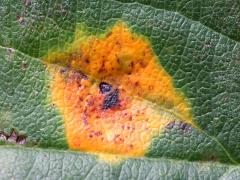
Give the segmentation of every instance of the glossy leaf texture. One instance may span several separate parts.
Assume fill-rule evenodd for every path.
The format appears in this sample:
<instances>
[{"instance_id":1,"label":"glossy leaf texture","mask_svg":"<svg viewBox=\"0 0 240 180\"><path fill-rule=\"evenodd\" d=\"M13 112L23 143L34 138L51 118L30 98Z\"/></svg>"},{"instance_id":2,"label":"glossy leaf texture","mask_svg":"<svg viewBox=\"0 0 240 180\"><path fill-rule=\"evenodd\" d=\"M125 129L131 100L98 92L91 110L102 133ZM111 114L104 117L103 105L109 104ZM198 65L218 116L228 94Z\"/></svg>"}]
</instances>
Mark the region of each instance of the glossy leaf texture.
<instances>
[{"instance_id":1,"label":"glossy leaf texture","mask_svg":"<svg viewBox=\"0 0 240 180\"><path fill-rule=\"evenodd\" d=\"M131 0L127 1L123 0L72 0L41 1L27 0L23 1L3 0L0 5L0 143L0 160L0 177L24 179L34 177L55 179L72 177L93 179L97 177L104 179L161 179L161 177L176 179L218 179L239 178L240 146L240 34L239 17L240 5L237 0L229 1L213 0L209 1L187 0L176 0L172 1L162 0ZM72 108L71 104L77 103L74 99L83 97L75 92L84 82L86 92L95 98L100 97L107 105L102 107L104 116L96 117L94 113L90 117L102 120L101 127L109 122L109 128L115 129L121 127L103 118L110 116L124 123L118 115L122 100L130 98L131 106L126 106L126 112L133 112L134 108L140 111L144 109L145 115L126 116L133 119L131 127L125 129L111 148L106 144L92 141L87 139L87 135L82 136L75 132L71 127L79 127L73 117L77 114L82 115L82 104ZM141 130L134 130L135 134L123 150L116 145L129 138L135 125ZM105 72L97 73L98 67L92 65L101 62L110 62ZM149 75L139 90L131 87L131 82L143 79ZM104 141L112 140L115 132L104 131ZM119 155L120 160L114 161L106 155L97 155L98 153ZM106 93L98 89L102 80L108 85ZM12 142L12 129L17 130L14 146L5 145ZM91 65L81 64L82 54L87 56ZM26 148L17 147L22 137L26 138ZM138 125L140 120L148 124L151 130L142 130L143 124ZM142 132L147 143L137 143ZM146 50L145 59L139 64L140 54ZM116 65L113 53L120 58L120 66ZM112 44L117 41L124 47L118 48ZM82 72L90 79L78 82L77 78L85 79ZM107 59L101 60L100 55L112 56ZM119 31L124 31L123 37L115 35ZM48 160L47 167L43 165L45 155ZM154 89L143 89L149 85L154 85ZM77 139L84 141L84 145L79 145ZM67 159L76 159L76 165ZM162 119L161 123L153 121L158 118ZM129 62L140 68L134 69ZM71 152L70 149L86 152ZM123 43L130 44L126 49ZM166 85L166 89L162 88L161 83ZM53 150L42 150L49 147ZM146 120L149 116L151 124ZM129 151L132 146L137 148ZM181 101L181 106L175 106ZM18 169L13 168L17 165L13 161L17 163ZM91 53L94 49L98 53ZM52 167L57 167L55 172ZM130 78L126 81L125 76Z\"/></svg>"}]
</instances>

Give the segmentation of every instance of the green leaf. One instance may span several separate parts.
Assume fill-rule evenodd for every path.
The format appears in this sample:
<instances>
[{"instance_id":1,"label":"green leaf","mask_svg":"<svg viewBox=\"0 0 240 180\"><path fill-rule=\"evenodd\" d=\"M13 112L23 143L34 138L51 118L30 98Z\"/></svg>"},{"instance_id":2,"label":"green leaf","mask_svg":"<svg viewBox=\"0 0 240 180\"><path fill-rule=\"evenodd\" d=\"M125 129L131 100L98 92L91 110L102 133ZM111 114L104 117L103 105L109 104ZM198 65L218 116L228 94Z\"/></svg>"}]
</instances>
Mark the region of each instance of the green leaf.
<instances>
[{"instance_id":1,"label":"green leaf","mask_svg":"<svg viewBox=\"0 0 240 180\"><path fill-rule=\"evenodd\" d=\"M170 160L162 158L157 159L131 158L119 164L111 165L103 161L99 161L97 157L93 155L73 152L69 151L48 150L27 148L4 147L0 149L0 154L4 154L4 156L0 156L1 163L0 164L0 176L4 179L30 179L34 178L41 179L124 179L122 180L129 179L238 179L240 175L240 170L238 166L232 166L216 163L207 163Z\"/></svg>"},{"instance_id":2,"label":"green leaf","mask_svg":"<svg viewBox=\"0 0 240 180\"><path fill-rule=\"evenodd\" d=\"M10 135L12 128L16 129L19 135L26 135L28 148L1 146L0 151L0 177L23 179L30 179L34 177L56 179L80 178L97 179L149 179L159 178L174 179L236 179L240 177L239 166L229 165L240 163L240 112L240 42L240 34L239 17L240 5L237 0L229 1L214 0L208 1L193 0L189 1L179 0L173 1L151 0L130 0L126 1L106 0L43 1L31 0L20 1L10 0L2 0L0 7L0 127L0 132ZM178 118L152 139L151 144L144 157L130 158L113 164L105 162L96 155L86 154L69 151L62 112L52 103L50 90L51 78L46 66L42 59L50 52L61 49L73 42L78 28L84 27L88 35L97 36L105 33L119 21L126 23L134 33L142 36L148 40L162 67L172 77L174 87L185 95L191 105L194 122L198 128L181 122ZM45 148L53 148L50 150L42 150ZM201 161L212 161L207 163ZM66 149L61 151L56 149Z\"/></svg>"}]
</instances>

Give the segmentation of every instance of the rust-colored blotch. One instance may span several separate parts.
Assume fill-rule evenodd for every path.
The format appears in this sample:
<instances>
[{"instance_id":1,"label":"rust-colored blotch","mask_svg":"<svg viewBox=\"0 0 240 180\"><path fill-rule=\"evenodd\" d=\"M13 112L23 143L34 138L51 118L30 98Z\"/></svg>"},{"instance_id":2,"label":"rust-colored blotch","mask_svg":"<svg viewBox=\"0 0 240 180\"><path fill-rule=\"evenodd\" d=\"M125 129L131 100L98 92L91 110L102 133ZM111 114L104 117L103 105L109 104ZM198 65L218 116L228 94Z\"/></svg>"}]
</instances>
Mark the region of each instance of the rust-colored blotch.
<instances>
[{"instance_id":1,"label":"rust-colored blotch","mask_svg":"<svg viewBox=\"0 0 240 180\"><path fill-rule=\"evenodd\" d=\"M140 156L144 155L150 144L153 136L157 136L166 125L172 121L179 120L193 124L189 105L185 99L173 86L172 78L168 75L159 63L157 58L154 54L149 42L142 37L131 32L124 23L117 23L108 33L101 37L96 37L92 36L81 38L77 38L70 46L70 50L53 52L43 59L49 64L49 71L52 76L51 91L52 102L57 105L63 115L68 143L70 148L76 150L128 155L131 156ZM112 86L109 92L102 93L99 86L102 81ZM64 68L58 65L50 65L56 62L68 67ZM111 98L114 91L118 94ZM108 99L110 106L105 106Z\"/></svg>"}]
</instances>

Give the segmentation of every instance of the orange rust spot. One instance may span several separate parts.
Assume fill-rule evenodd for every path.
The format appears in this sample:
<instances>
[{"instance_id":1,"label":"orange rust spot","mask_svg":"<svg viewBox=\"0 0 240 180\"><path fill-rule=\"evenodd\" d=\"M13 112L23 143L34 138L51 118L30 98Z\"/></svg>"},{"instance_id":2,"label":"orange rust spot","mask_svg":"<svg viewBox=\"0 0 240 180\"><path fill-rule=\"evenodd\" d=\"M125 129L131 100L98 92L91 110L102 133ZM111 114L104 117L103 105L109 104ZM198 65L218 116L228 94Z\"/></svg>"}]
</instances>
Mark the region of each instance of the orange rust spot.
<instances>
[{"instance_id":1,"label":"orange rust spot","mask_svg":"<svg viewBox=\"0 0 240 180\"><path fill-rule=\"evenodd\" d=\"M170 122L179 119L188 123L193 124L190 108L183 96L173 87L172 78L165 71L158 62L148 42L141 37L131 33L123 23L117 23L107 36L101 38L91 37L80 40L76 39L71 46L71 50L67 52L54 52L45 57L45 62L59 62L62 64L67 65L72 69L64 73L60 73L59 66L49 65L49 70L53 77L51 88L53 101L58 107L63 114L64 118L67 137L70 148L85 151L103 152L119 154L125 154L137 156L144 155L151 142L151 138ZM100 92L99 85L101 81L107 82L119 91L119 104L108 109L102 108L104 99L107 95ZM77 77L75 70L79 70L89 75L89 79Z\"/></svg>"}]
</instances>

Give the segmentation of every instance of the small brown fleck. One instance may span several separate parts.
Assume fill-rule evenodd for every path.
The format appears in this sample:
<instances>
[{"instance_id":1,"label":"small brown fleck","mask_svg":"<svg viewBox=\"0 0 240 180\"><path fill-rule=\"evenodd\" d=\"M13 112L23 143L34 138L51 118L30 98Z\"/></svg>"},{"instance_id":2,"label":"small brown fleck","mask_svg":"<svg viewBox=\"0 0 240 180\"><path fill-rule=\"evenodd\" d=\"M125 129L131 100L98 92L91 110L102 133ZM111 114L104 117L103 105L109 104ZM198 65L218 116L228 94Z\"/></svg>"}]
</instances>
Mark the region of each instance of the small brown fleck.
<instances>
[{"instance_id":1,"label":"small brown fleck","mask_svg":"<svg viewBox=\"0 0 240 180\"><path fill-rule=\"evenodd\" d=\"M8 48L8 52L11 54L15 52L16 51L12 48Z\"/></svg>"},{"instance_id":2,"label":"small brown fleck","mask_svg":"<svg viewBox=\"0 0 240 180\"><path fill-rule=\"evenodd\" d=\"M146 64L142 61L140 61L140 64L142 68L145 68L146 66Z\"/></svg>"},{"instance_id":3,"label":"small brown fleck","mask_svg":"<svg viewBox=\"0 0 240 180\"><path fill-rule=\"evenodd\" d=\"M52 108L56 108L56 104L52 103L51 106Z\"/></svg>"},{"instance_id":4,"label":"small brown fleck","mask_svg":"<svg viewBox=\"0 0 240 180\"><path fill-rule=\"evenodd\" d=\"M88 136L91 138L94 136L91 134Z\"/></svg>"},{"instance_id":5,"label":"small brown fleck","mask_svg":"<svg viewBox=\"0 0 240 180\"><path fill-rule=\"evenodd\" d=\"M89 59L85 59L85 61L88 65L90 63Z\"/></svg>"},{"instance_id":6,"label":"small brown fleck","mask_svg":"<svg viewBox=\"0 0 240 180\"><path fill-rule=\"evenodd\" d=\"M25 70L28 68L28 63L26 62L22 62L22 69Z\"/></svg>"},{"instance_id":7,"label":"small brown fleck","mask_svg":"<svg viewBox=\"0 0 240 180\"><path fill-rule=\"evenodd\" d=\"M132 61L130 64L133 69L134 64Z\"/></svg>"},{"instance_id":8,"label":"small brown fleck","mask_svg":"<svg viewBox=\"0 0 240 180\"><path fill-rule=\"evenodd\" d=\"M98 131L96 132L95 133L96 136L101 136L102 134L102 132L100 131Z\"/></svg>"},{"instance_id":9,"label":"small brown fleck","mask_svg":"<svg viewBox=\"0 0 240 180\"><path fill-rule=\"evenodd\" d=\"M116 41L116 45L121 46L121 43L118 41Z\"/></svg>"},{"instance_id":10,"label":"small brown fleck","mask_svg":"<svg viewBox=\"0 0 240 180\"><path fill-rule=\"evenodd\" d=\"M140 85L138 81L134 83L135 86L139 86Z\"/></svg>"},{"instance_id":11,"label":"small brown fleck","mask_svg":"<svg viewBox=\"0 0 240 180\"><path fill-rule=\"evenodd\" d=\"M25 25L25 21L26 22L24 17L22 16L17 16L17 20L21 25Z\"/></svg>"},{"instance_id":12,"label":"small brown fleck","mask_svg":"<svg viewBox=\"0 0 240 180\"><path fill-rule=\"evenodd\" d=\"M79 102L82 102L84 100L82 99L84 98L80 97L78 98Z\"/></svg>"},{"instance_id":13,"label":"small brown fleck","mask_svg":"<svg viewBox=\"0 0 240 180\"><path fill-rule=\"evenodd\" d=\"M153 90L154 88L153 84L152 86L151 84L148 88L149 90Z\"/></svg>"},{"instance_id":14,"label":"small brown fleck","mask_svg":"<svg viewBox=\"0 0 240 180\"><path fill-rule=\"evenodd\" d=\"M61 74L64 74L70 69L66 67L67 68L61 68L60 71Z\"/></svg>"}]
</instances>

